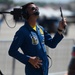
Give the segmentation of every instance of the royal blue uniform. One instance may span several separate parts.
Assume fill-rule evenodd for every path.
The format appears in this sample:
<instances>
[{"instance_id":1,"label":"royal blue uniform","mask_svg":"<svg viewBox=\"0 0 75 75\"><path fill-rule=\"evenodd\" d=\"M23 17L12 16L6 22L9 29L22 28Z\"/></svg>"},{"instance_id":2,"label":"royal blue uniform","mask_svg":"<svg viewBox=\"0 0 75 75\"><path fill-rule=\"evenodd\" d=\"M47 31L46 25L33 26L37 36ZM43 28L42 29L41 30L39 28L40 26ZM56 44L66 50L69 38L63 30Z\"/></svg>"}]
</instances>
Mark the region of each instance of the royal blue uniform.
<instances>
[{"instance_id":1,"label":"royal blue uniform","mask_svg":"<svg viewBox=\"0 0 75 75\"><path fill-rule=\"evenodd\" d=\"M62 33L61 36L58 32L54 35L53 39L49 33L46 32L44 28L38 25L36 25L36 31L31 27L30 26L27 21L26 23L25 21L25 25L23 26L17 31L15 35L12 43L9 50L9 55L15 58L21 62L22 63L26 65L25 67L25 71L26 75L48 75L48 67L49 63L46 52L47 51L45 47L45 45L49 46L51 48L55 48L60 41L61 41L63 37ZM38 69L33 67L28 61L30 57L30 56L34 56L39 57L42 61L42 66ZM23 54L18 51L18 50L20 47L23 52ZM40 28L43 32L42 33L40 32Z\"/></svg>"}]
</instances>

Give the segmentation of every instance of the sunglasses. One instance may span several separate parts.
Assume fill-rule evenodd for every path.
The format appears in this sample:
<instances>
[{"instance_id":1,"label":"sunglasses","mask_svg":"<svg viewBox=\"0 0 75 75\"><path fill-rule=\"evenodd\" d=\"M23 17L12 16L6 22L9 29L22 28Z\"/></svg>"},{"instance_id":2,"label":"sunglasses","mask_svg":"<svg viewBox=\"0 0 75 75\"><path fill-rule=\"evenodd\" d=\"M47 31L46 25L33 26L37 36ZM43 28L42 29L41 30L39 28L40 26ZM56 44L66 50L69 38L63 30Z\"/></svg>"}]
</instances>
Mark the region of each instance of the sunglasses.
<instances>
[{"instance_id":1,"label":"sunglasses","mask_svg":"<svg viewBox=\"0 0 75 75\"><path fill-rule=\"evenodd\" d=\"M30 7L31 10L38 10L38 7Z\"/></svg>"}]
</instances>

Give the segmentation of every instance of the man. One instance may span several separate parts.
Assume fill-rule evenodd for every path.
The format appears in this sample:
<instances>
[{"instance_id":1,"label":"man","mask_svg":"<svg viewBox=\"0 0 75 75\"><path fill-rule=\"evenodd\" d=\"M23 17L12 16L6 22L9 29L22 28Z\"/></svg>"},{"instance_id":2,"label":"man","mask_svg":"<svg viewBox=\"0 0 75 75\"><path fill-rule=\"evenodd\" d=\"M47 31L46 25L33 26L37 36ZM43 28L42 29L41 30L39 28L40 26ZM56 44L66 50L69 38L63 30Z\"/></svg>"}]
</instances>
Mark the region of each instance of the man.
<instances>
[{"instance_id":1,"label":"man","mask_svg":"<svg viewBox=\"0 0 75 75\"><path fill-rule=\"evenodd\" d=\"M60 41L61 41L63 37L62 32L63 29L64 31L64 24L62 24L67 22L65 21L62 23L61 21L59 24L58 30L54 37L52 38L43 27L39 26L36 22L38 17L39 17L39 10L37 6L33 3L32 2L27 4L23 6L22 7L22 14L23 16L26 20L25 25L20 28L16 33L13 41L10 47L9 51L9 55L20 61L22 63L26 65L25 70L26 75L48 75L48 66L49 64L46 52L45 44L46 45L52 48L55 48ZM18 47L19 49L20 47L23 52L23 54L18 51Z\"/></svg>"}]
</instances>

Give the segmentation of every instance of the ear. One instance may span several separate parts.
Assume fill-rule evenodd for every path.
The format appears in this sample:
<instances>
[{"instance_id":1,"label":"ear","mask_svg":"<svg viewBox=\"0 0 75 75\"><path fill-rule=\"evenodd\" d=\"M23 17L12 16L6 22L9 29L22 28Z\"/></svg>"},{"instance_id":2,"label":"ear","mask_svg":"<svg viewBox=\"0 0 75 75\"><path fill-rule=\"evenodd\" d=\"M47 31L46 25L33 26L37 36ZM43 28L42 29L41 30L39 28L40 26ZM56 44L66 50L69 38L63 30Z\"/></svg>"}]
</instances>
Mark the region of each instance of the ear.
<instances>
[{"instance_id":1,"label":"ear","mask_svg":"<svg viewBox=\"0 0 75 75\"><path fill-rule=\"evenodd\" d=\"M28 11L26 10L22 10L22 15L24 19L28 19L29 17Z\"/></svg>"}]
</instances>

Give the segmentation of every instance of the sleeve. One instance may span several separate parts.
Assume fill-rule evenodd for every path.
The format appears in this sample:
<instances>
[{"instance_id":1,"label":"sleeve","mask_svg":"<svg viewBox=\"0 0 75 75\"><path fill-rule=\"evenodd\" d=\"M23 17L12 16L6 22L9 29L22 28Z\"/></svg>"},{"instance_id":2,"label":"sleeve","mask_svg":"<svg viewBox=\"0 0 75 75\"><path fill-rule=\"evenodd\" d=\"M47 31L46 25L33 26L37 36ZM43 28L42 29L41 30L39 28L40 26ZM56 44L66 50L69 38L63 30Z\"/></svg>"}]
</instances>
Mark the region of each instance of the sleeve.
<instances>
[{"instance_id":1,"label":"sleeve","mask_svg":"<svg viewBox=\"0 0 75 75\"><path fill-rule=\"evenodd\" d=\"M11 56L18 60L24 64L26 64L28 61L30 57L27 55L23 54L18 51L19 48L22 44L25 38L25 35L24 37L23 32L20 31L16 32L16 33L13 40L8 52L10 56Z\"/></svg>"},{"instance_id":2,"label":"sleeve","mask_svg":"<svg viewBox=\"0 0 75 75\"><path fill-rule=\"evenodd\" d=\"M51 35L48 33L48 32L44 30L45 42L46 45L52 48L55 48L59 42L63 39L63 35L62 34L60 35L57 31L52 39Z\"/></svg>"}]
</instances>

